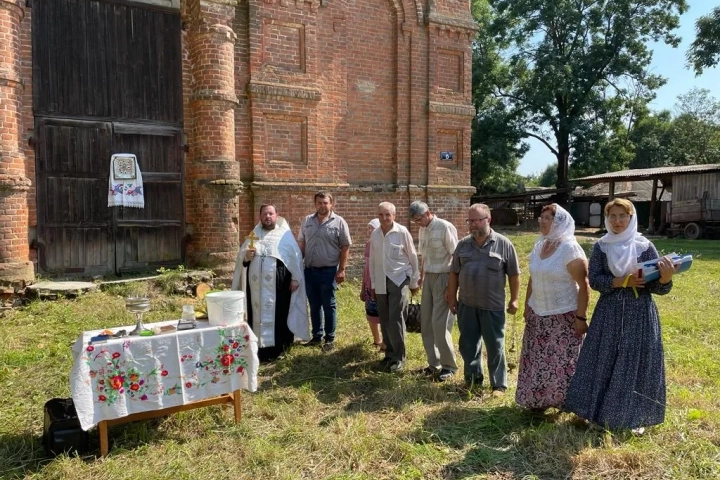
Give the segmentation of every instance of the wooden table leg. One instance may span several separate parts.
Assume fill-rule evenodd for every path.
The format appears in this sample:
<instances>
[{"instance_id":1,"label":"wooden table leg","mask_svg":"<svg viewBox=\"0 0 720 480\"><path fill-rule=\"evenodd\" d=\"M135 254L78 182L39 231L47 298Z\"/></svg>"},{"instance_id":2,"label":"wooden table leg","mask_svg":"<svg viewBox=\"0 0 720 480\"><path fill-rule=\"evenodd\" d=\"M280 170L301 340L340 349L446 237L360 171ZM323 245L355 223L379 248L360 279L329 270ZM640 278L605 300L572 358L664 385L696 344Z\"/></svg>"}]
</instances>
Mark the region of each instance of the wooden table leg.
<instances>
[{"instance_id":1,"label":"wooden table leg","mask_svg":"<svg viewBox=\"0 0 720 480\"><path fill-rule=\"evenodd\" d=\"M238 423L241 421L242 414L241 397L241 393L240 388L232 392L234 410L235 422Z\"/></svg>"},{"instance_id":2,"label":"wooden table leg","mask_svg":"<svg viewBox=\"0 0 720 480\"><path fill-rule=\"evenodd\" d=\"M108 432L108 428L107 421L101 421L98 425L100 444L100 452L102 458L108 455L109 449Z\"/></svg>"}]
</instances>

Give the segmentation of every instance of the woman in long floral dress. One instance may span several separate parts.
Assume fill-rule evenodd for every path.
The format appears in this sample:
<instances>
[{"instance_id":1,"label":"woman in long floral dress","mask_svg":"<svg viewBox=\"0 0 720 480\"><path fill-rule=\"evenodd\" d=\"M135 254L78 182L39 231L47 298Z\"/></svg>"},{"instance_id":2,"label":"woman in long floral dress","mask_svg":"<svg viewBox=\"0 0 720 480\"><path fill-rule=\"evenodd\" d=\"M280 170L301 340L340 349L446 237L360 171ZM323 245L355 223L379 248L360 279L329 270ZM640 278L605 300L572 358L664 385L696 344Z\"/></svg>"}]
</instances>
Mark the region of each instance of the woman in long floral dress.
<instances>
[{"instance_id":1,"label":"woman in long floral dress","mask_svg":"<svg viewBox=\"0 0 720 480\"><path fill-rule=\"evenodd\" d=\"M674 268L671 259L663 257L658 261L659 279L647 282L638 273L637 264L659 258L658 252L653 244L637 232L636 212L631 202L623 199L614 199L606 205L604 210L607 233L594 245L589 264L589 285L600 294L567 396L566 409L589 421L609 429L630 429L641 434L645 427L664 422L666 390L663 348L659 315L652 294L665 295L671 291Z\"/></svg>"},{"instance_id":2,"label":"woman in long floral dress","mask_svg":"<svg viewBox=\"0 0 720 480\"><path fill-rule=\"evenodd\" d=\"M541 235L530 255L529 267L530 277L527 289L525 309L525 323L516 394L516 401L520 406L538 411L553 407L561 408L565 401L565 394L574 371L584 335L587 330L586 315L589 299L586 255L574 237L574 221L569 213L556 203L544 207L539 218Z\"/></svg>"}]
</instances>

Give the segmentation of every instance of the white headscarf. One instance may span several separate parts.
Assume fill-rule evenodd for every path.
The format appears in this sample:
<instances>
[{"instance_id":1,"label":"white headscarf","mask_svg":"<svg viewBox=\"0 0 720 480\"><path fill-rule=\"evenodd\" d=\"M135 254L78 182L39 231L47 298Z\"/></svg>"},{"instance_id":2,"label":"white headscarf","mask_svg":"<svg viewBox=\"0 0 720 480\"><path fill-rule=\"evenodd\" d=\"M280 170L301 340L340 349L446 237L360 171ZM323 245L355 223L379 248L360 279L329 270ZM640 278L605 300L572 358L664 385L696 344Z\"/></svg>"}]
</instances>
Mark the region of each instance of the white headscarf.
<instances>
[{"instance_id":1,"label":"white headscarf","mask_svg":"<svg viewBox=\"0 0 720 480\"><path fill-rule=\"evenodd\" d=\"M570 213L559 205L553 204L555 207L555 212L552 224L547 235L540 234L534 248L534 252L539 253L543 245L546 241L556 247L563 242L568 240L575 241L574 235L575 229L575 222Z\"/></svg>"},{"instance_id":2,"label":"white headscarf","mask_svg":"<svg viewBox=\"0 0 720 480\"><path fill-rule=\"evenodd\" d=\"M637 214L632 214L627 227L622 233L617 234L613 232L609 218L605 216L605 225L607 232L599 241L599 245L602 251L606 254L608 261L608 266L615 277L624 277L635 272L635 267L637 262L637 258L650 246L650 242L637 231Z\"/></svg>"},{"instance_id":3,"label":"white headscarf","mask_svg":"<svg viewBox=\"0 0 720 480\"><path fill-rule=\"evenodd\" d=\"M368 222L368 226L372 227L374 229L378 228L380 226L380 222L378 218L373 218Z\"/></svg>"}]
</instances>

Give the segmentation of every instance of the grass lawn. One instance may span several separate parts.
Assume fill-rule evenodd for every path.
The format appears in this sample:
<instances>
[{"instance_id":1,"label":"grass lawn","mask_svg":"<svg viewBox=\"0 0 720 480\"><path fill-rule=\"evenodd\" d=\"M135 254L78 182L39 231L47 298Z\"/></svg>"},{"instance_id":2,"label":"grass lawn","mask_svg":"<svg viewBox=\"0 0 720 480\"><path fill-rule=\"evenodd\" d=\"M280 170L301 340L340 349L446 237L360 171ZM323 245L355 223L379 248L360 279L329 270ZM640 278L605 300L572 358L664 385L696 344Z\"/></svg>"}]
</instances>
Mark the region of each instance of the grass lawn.
<instances>
[{"instance_id":1,"label":"grass lawn","mask_svg":"<svg viewBox=\"0 0 720 480\"><path fill-rule=\"evenodd\" d=\"M344 284L339 291L339 323L336 350L327 354L315 348L296 347L283 359L260 368L259 392L243 396L243 422L234 425L231 408L216 406L110 428L111 454L104 459L70 457L46 458L41 443L44 402L53 397L69 397L70 347L82 330L132 324L132 317L124 311L123 297L131 293L150 293L153 307L145 321L178 318L186 298L163 295L145 282L82 296L75 300L37 301L21 309L3 312L0 318L0 478L57 479L210 479L214 478L259 479L711 479L720 478L720 362L716 353L720 339L720 241L654 240L660 252L694 253L696 261L691 270L677 277L671 294L656 298L662 320L665 343L668 390L666 422L638 437L589 428L572 415L552 411L539 418L522 411L513 402L517 371L510 372L510 389L505 398L460 394L461 376L445 383L431 383L412 372L426 365L419 334L408 334L408 370L399 375L374 371L380 355L372 346L357 283ZM508 317L507 329L510 361L517 361L522 337L522 316ZM522 295L527 282L527 257L535 235L512 235L524 264ZM91 441L97 447L97 435L91 431Z\"/></svg>"}]
</instances>

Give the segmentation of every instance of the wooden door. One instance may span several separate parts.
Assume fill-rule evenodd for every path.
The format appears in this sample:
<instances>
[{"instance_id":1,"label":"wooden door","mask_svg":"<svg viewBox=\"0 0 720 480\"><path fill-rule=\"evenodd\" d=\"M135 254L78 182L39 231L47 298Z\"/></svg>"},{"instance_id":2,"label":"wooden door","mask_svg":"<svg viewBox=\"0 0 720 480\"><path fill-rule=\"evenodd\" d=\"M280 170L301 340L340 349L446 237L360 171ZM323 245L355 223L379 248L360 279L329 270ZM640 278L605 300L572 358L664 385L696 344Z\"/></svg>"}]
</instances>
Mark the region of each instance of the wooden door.
<instances>
[{"instance_id":1,"label":"wooden door","mask_svg":"<svg viewBox=\"0 0 720 480\"><path fill-rule=\"evenodd\" d=\"M132 153L136 155L142 176L145 202L144 209L121 207L114 207L115 256L117 273L181 264L183 257L184 213L183 194L183 164L181 150L181 130L177 128L115 123L113 128L112 153Z\"/></svg>"},{"instance_id":2,"label":"wooden door","mask_svg":"<svg viewBox=\"0 0 720 480\"><path fill-rule=\"evenodd\" d=\"M146 6L120 0L35 0L32 7L33 71L33 108L35 119L36 168L38 225L36 242L40 269L43 273L97 275L146 270L162 265L177 265L183 262L184 208L182 129L181 19L178 11ZM107 207L108 181L112 153L132 153L137 156L145 187L145 208Z\"/></svg>"},{"instance_id":3,"label":"wooden door","mask_svg":"<svg viewBox=\"0 0 720 480\"><path fill-rule=\"evenodd\" d=\"M95 275L100 275L115 271L114 230L112 223L112 212L107 206L109 167L112 137L112 127L111 123L62 119L41 119L36 120L35 128L37 173L36 178L38 227L36 241L41 272Z\"/></svg>"}]
</instances>

